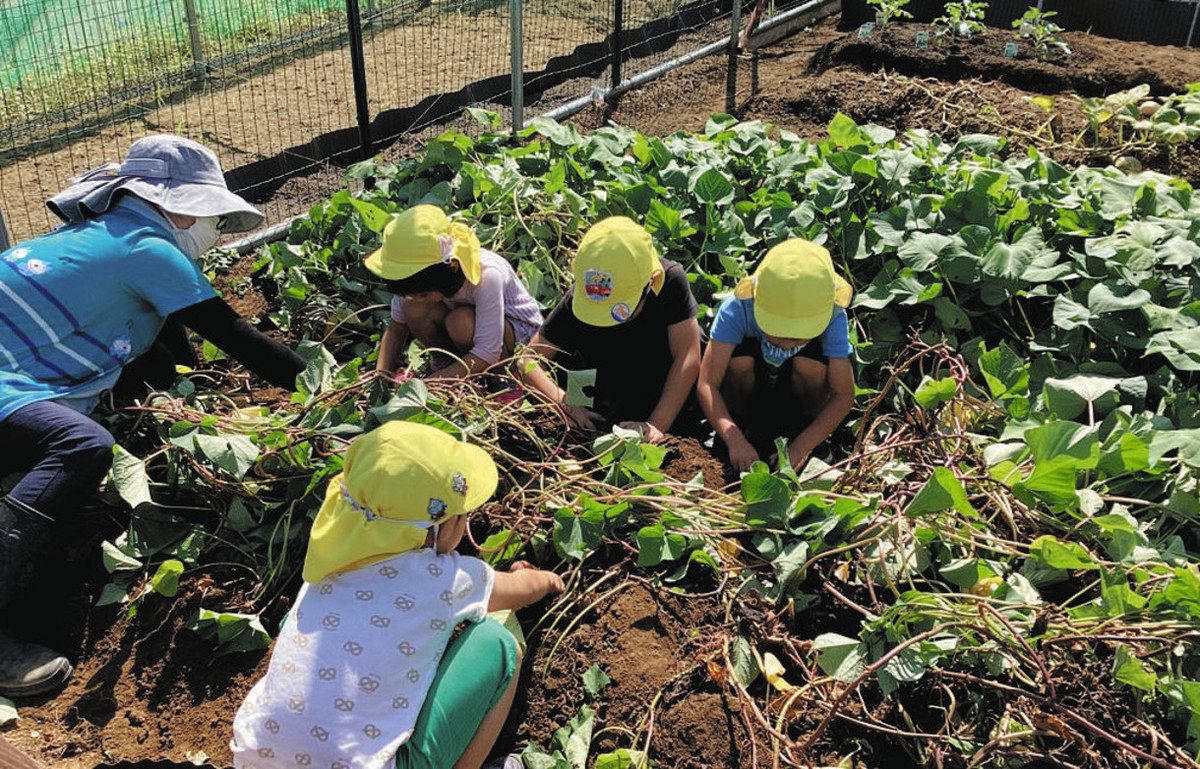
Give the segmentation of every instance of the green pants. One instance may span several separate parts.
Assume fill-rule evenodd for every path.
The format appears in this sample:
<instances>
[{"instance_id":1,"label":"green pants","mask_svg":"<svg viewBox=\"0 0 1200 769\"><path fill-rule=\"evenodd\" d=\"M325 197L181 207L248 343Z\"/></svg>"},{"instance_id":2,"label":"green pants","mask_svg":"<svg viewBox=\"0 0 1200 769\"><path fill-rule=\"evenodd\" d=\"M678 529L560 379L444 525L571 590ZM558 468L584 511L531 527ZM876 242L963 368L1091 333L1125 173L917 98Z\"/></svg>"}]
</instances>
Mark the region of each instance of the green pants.
<instances>
[{"instance_id":1,"label":"green pants","mask_svg":"<svg viewBox=\"0 0 1200 769\"><path fill-rule=\"evenodd\" d=\"M516 674L518 667L518 645L512 634L494 619L488 618L481 622L469 625L449 644L422 707L412 736L399 750L396 757L396 769L450 769L461 756L477 731L485 716L502 697Z\"/></svg>"}]
</instances>

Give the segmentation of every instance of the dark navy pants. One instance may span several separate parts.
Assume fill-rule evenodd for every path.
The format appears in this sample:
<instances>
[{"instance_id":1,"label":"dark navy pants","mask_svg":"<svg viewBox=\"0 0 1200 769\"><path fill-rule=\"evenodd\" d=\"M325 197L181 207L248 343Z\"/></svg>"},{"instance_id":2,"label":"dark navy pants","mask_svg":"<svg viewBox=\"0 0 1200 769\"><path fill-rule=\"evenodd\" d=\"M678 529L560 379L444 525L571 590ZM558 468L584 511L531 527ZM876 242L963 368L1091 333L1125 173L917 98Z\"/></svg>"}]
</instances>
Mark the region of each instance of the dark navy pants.
<instances>
[{"instance_id":1,"label":"dark navy pants","mask_svg":"<svg viewBox=\"0 0 1200 769\"><path fill-rule=\"evenodd\" d=\"M88 496L95 493L99 484L111 466L114 439L105 428L87 416L51 401L43 401L24 406L0 422L0 474L23 472L23 476L6 498L17 507L37 512L50 519L69 518Z\"/></svg>"},{"instance_id":2,"label":"dark navy pants","mask_svg":"<svg viewBox=\"0 0 1200 769\"><path fill-rule=\"evenodd\" d=\"M0 506L0 608L6 606L28 582L43 551L52 541L56 521L70 521L84 501L93 493L111 465L114 440L107 430L87 416L52 402L46 401L23 406L0 423L0 474L24 473Z\"/></svg>"}]
</instances>

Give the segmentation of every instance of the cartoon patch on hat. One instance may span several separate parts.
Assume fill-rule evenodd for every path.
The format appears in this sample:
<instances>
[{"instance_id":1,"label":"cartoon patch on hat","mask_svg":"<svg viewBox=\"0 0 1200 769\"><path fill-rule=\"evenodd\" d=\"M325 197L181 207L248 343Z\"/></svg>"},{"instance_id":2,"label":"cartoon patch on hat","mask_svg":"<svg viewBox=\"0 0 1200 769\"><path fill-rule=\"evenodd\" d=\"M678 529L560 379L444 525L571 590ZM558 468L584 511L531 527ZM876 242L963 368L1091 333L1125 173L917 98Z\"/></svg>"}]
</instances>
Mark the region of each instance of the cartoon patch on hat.
<instances>
[{"instance_id":1,"label":"cartoon patch on hat","mask_svg":"<svg viewBox=\"0 0 1200 769\"><path fill-rule=\"evenodd\" d=\"M609 272L597 269L587 269L584 276L584 286L587 297L595 301L605 301L611 296L613 287L613 275Z\"/></svg>"}]
</instances>

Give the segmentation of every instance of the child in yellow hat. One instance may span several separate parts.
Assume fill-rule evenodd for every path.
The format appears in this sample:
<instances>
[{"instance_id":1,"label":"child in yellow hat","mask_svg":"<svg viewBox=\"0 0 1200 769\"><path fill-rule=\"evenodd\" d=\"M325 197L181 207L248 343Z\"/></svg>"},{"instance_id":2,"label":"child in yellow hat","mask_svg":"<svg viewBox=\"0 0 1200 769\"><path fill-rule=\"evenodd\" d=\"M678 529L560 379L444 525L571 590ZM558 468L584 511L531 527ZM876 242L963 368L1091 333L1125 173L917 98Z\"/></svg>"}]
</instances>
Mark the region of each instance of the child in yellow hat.
<instances>
[{"instance_id":1,"label":"child in yellow hat","mask_svg":"<svg viewBox=\"0 0 1200 769\"><path fill-rule=\"evenodd\" d=\"M521 564L501 574L482 561L454 552L466 529L466 514L488 500L497 486L497 468L486 453L435 428L407 422L390 422L355 441L345 455L343 472L332 480L313 526L303 572L304 583L276 641L267 673L257 682L236 714L231 745L237 769L444 767L479 769L500 732L514 696L518 666L517 640L486 613L523 607L564 589L559 576ZM451 640L454 630L465 622L465 629Z\"/></svg>"},{"instance_id":2,"label":"child in yellow hat","mask_svg":"<svg viewBox=\"0 0 1200 769\"><path fill-rule=\"evenodd\" d=\"M490 250L482 249L478 239L467 225L451 221L441 209L432 205L417 205L394 217L384 229L382 247L365 259L366 268L383 279L393 295L390 321L381 341L376 370L391 375L403 361L404 352L413 335L427 348L445 350L462 357L433 373L434 378L460 377L485 370L513 352L517 343L526 344L543 321L540 309L507 260Z\"/></svg>"},{"instance_id":3,"label":"child in yellow hat","mask_svg":"<svg viewBox=\"0 0 1200 769\"><path fill-rule=\"evenodd\" d=\"M776 436L790 439L788 460L798 471L812 452L841 424L853 406L855 385L846 309L852 296L850 286L835 272L827 249L805 240L791 239L770 249L754 274L743 281L719 307L711 328L710 341L703 357L697 391L701 407L728 451L731 464L741 472L768 452Z\"/></svg>"},{"instance_id":4,"label":"child in yellow hat","mask_svg":"<svg viewBox=\"0 0 1200 769\"><path fill-rule=\"evenodd\" d=\"M572 268L575 285L552 311L530 343L522 367L527 385L561 407L572 425L590 430L607 421L640 431L646 440L658 442L671 428L695 384L700 364L700 329L696 320L697 308L685 271L678 263L661 258L648 231L627 217L611 217L593 225L581 240ZM537 365L534 355L560 360L566 369L584 373L590 383L594 380L594 392L575 398Z\"/></svg>"}]
</instances>

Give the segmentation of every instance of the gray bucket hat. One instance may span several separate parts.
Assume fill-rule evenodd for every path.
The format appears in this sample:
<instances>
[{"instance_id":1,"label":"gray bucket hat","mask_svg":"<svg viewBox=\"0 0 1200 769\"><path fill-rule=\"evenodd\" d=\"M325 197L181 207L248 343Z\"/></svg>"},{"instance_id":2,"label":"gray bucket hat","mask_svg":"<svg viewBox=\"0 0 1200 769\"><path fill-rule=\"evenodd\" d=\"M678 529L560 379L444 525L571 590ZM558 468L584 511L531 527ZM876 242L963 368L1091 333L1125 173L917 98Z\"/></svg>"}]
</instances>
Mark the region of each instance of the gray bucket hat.
<instances>
[{"instance_id":1,"label":"gray bucket hat","mask_svg":"<svg viewBox=\"0 0 1200 769\"><path fill-rule=\"evenodd\" d=\"M155 135L138 140L131 146L123 164L110 163L87 172L71 181L73 185L46 201L50 210L70 225L108 210L118 190L125 190L171 213L197 217L226 217L225 231L240 232L255 228L265 220L264 215L241 197L229 191L216 155L202 144L174 135Z\"/></svg>"}]
</instances>

